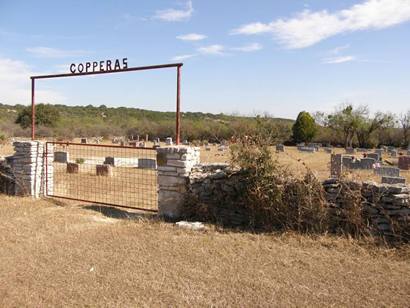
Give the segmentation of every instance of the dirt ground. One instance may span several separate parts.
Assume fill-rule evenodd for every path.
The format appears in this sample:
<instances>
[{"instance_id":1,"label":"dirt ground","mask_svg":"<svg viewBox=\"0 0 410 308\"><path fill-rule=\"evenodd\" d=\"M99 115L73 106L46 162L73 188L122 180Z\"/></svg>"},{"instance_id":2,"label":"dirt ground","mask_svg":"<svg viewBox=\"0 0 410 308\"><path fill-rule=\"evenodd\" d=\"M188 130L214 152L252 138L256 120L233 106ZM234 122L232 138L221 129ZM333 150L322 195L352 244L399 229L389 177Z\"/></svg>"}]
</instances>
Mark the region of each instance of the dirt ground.
<instances>
[{"instance_id":1,"label":"dirt ground","mask_svg":"<svg viewBox=\"0 0 410 308\"><path fill-rule=\"evenodd\" d=\"M239 306L243 307L292 306L384 306L407 307L410 299L410 250L406 247L396 250L366 245L353 240L325 236L316 238L291 234L254 234L243 232L217 230L209 225L206 231L189 231L138 213L111 208L47 200L36 201L29 198L7 197L0 194L0 307L105 306L109 307L152 306Z\"/></svg>"}]
</instances>

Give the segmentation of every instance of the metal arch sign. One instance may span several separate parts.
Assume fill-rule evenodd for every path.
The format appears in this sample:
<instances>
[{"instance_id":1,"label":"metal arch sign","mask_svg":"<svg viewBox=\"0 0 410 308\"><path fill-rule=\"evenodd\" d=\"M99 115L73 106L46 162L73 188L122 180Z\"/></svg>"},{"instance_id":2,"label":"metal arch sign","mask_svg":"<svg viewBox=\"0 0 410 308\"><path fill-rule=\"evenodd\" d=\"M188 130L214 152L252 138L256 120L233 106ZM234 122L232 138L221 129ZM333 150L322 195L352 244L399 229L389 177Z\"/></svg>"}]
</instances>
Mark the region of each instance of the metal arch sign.
<instances>
[{"instance_id":1,"label":"metal arch sign","mask_svg":"<svg viewBox=\"0 0 410 308\"><path fill-rule=\"evenodd\" d=\"M32 108L31 125L31 136L32 140L35 140L35 81L39 79L61 78L94 75L127 72L132 72L148 70L152 70L170 68L176 68L177 75L176 82L176 130L175 128L176 136L176 144L180 144L180 91L181 68L184 63L174 63L154 65L135 67L128 67L127 58L122 58L122 60L117 59L113 61L109 60L79 63L80 64L72 63L70 66L70 73L65 73L31 76L31 104Z\"/></svg>"},{"instance_id":2,"label":"metal arch sign","mask_svg":"<svg viewBox=\"0 0 410 308\"><path fill-rule=\"evenodd\" d=\"M128 69L128 60L126 57L121 59L96 61L81 63L72 63L69 68L71 73L74 74L78 73L101 72L118 71Z\"/></svg>"}]
</instances>

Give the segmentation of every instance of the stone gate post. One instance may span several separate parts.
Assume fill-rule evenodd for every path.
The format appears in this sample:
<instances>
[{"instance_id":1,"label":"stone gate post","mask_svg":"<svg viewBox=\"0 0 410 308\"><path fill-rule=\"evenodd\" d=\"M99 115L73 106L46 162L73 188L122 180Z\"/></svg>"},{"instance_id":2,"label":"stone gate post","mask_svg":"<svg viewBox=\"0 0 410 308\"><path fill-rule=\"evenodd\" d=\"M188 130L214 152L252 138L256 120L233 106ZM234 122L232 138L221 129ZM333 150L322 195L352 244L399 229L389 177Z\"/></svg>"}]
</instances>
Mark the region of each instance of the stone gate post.
<instances>
[{"instance_id":1,"label":"stone gate post","mask_svg":"<svg viewBox=\"0 0 410 308\"><path fill-rule=\"evenodd\" d=\"M46 143L38 141L18 141L13 143L15 154L9 158L10 166L15 178L15 195L28 195L37 198L45 194L46 184L48 188L48 192L52 194L53 180L53 156L54 158L53 147L49 143L47 151L45 150ZM46 175L46 162L48 167L47 170L47 178Z\"/></svg>"},{"instance_id":2,"label":"stone gate post","mask_svg":"<svg viewBox=\"0 0 410 308\"><path fill-rule=\"evenodd\" d=\"M158 180L159 195L158 200L159 215L171 219L176 219L181 216L181 210L183 205L192 167L200 163L200 151L198 147L181 146L170 146L157 148Z\"/></svg>"}]
</instances>

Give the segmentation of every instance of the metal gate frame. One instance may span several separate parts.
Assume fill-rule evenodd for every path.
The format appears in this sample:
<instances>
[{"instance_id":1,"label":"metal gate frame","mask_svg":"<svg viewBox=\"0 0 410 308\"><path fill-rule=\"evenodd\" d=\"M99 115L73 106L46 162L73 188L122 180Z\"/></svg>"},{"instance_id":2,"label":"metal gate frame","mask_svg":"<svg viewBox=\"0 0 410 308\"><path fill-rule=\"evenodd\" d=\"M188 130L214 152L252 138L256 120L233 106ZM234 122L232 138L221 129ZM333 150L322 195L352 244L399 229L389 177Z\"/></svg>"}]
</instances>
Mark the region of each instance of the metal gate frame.
<instances>
[{"instance_id":1,"label":"metal gate frame","mask_svg":"<svg viewBox=\"0 0 410 308\"><path fill-rule=\"evenodd\" d=\"M97 204L112 206L117 207L144 211L157 213L159 209L153 210L155 209L150 209L138 207L133 207L124 205L120 205L113 203L102 202L86 199L54 195L56 194L49 194L48 189L48 171L49 173L48 166L48 153L49 145L63 145L68 146L72 145L77 146L100 147L109 148L117 148L122 149L120 148L131 149L136 150L141 149L149 151L157 151L153 148L140 147L124 146L113 145L107 144L90 144L67 142L51 141L47 141L45 149L45 187L44 192L46 197L52 197L70 200L90 203Z\"/></svg>"},{"instance_id":2,"label":"metal gate frame","mask_svg":"<svg viewBox=\"0 0 410 308\"><path fill-rule=\"evenodd\" d=\"M180 144L180 131L181 133L180 122L181 119L180 114L180 108L181 76L181 68L183 65L183 63L172 63L170 64L153 65L149 66L133 67L117 70L88 72L55 74L47 75L39 75L30 77L31 81L31 103L32 111L31 136L32 140L35 140L35 79L48 79L52 78L73 77L91 75L109 74L114 73L126 72L161 69L177 67L177 74L176 105L176 138L175 140L177 145Z\"/></svg>"}]
</instances>

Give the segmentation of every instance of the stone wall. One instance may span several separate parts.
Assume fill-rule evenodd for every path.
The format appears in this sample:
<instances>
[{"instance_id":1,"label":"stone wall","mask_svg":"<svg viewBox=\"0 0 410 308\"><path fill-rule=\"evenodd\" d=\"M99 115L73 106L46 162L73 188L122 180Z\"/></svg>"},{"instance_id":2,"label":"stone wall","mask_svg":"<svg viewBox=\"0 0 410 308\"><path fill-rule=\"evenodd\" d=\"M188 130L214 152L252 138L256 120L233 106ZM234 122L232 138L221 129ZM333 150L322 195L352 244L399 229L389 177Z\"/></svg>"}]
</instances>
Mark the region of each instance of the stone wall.
<instances>
[{"instance_id":1,"label":"stone wall","mask_svg":"<svg viewBox=\"0 0 410 308\"><path fill-rule=\"evenodd\" d=\"M187 214L193 218L214 222L229 226L239 226L249 224L249 214L244 204L243 194L246 190L246 181L242 172L230 168L228 164L202 164L194 167L190 175L187 187L186 202L183 214Z\"/></svg>"},{"instance_id":2,"label":"stone wall","mask_svg":"<svg viewBox=\"0 0 410 308\"><path fill-rule=\"evenodd\" d=\"M361 199L361 212L363 218L368 219L369 224L369 231L374 234L381 234L385 236L391 236L394 234L401 236L406 236L408 242L410 239L410 233L403 234L401 229L405 227L409 233L410 219L410 187L400 184L393 185L389 184L379 184L372 182L346 182L342 185L338 179L330 179L323 182L323 186L325 191L331 214L336 215L350 206L348 199L344 194L356 192ZM343 186L348 188L349 192L344 189Z\"/></svg>"},{"instance_id":3,"label":"stone wall","mask_svg":"<svg viewBox=\"0 0 410 308\"><path fill-rule=\"evenodd\" d=\"M220 164L213 164L209 165L197 165L192 170L186 188L186 201L184 211L185 216L199 220L216 222L231 227L243 226L249 224L250 215L246 206L243 193L246 188L246 182L245 173L238 170L232 170L228 165ZM369 222L368 231L373 234L387 236L401 236L410 242L410 187L401 184L393 185L370 182L355 182L344 182L344 186L358 193L360 213L365 225ZM341 213L352 205L348 203L341 184L338 179L330 179L323 182L323 186L328 206L330 221L343 221ZM197 212L192 212L191 207Z\"/></svg>"}]
</instances>

